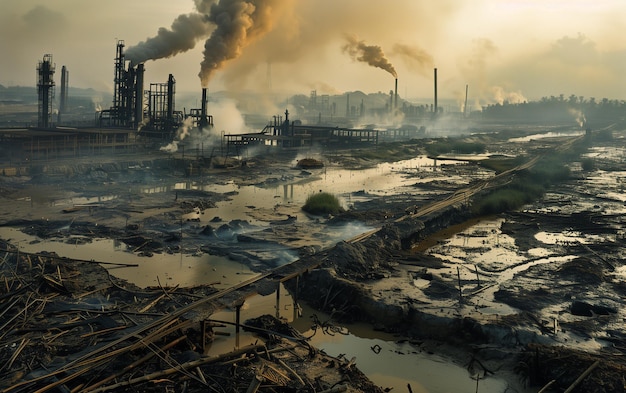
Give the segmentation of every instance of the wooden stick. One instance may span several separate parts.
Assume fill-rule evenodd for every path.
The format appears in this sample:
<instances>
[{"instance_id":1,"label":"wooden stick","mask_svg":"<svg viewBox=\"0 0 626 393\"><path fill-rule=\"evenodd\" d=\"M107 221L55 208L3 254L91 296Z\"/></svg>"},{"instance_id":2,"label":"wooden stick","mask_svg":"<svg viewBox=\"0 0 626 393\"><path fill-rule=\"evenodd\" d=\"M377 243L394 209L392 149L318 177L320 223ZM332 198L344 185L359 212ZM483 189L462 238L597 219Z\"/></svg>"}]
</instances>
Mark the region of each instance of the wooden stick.
<instances>
[{"instance_id":1,"label":"wooden stick","mask_svg":"<svg viewBox=\"0 0 626 393\"><path fill-rule=\"evenodd\" d=\"M148 310L154 306L161 300L166 296L166 294L162 294L139 311L141 313L147 312Z\"/></svg>"},{"instance_id":2,"label":"wooden stick","mask_svg":"<svg viewBox=\"0 0 626 393\"><path fill-rule=\"evenodd\" d=\"M155 352L149 352L141 358L130 364L124 367L123 369L88 387L83 390L84 392L88 392L106 383L123 375L127 372L135 368L149 360L156 355ZM188 336L184 335L167 344L159 350L162 352L165 352L187 338Z\"/></svg>"},{"instance_id":3,"label":"wooden stick","mask_svg":"<svg viewBox=\"0 0 626 393\"><path fill-rule=\"evenodd\" d=\"M545 393L549 387L555 383L556 381L557 380L552 380L549 382L544 386L540 389L538 393Z\"/></svg>"},{"instance_id":4,"label":"wooden stick","mask_svg":"<svg viewBox=\"0 0 626 393\"><path fill-rule=\"evenodd\" d=\"M149 381L153 379L173 374L182 370L193 368L203 365L218 362L230 357L234 357L251 352L255 350L260 349L263 345L253 345L215 357L206 357L184 363L172 368L162 370L126 381L120 382L116 384L100 388L92 391L92 393L98 393L116 389L120 387L133 385L137 383Z\"/></svg>"},{"instance_id":5,"label":"wooden stick","mask_svg":"<svg viewBox=\"0 0 626 393\"><path fill-rule=\"evenodd\" d=\"M565 393L571 393L572 390L581 382L598 366L600 361L596 360L593 364L586 369L572 384L563 392Z\"/></svg>"},{"instance_id":6,"label":"wooden stick","mask_svg":"<svg viewBox=\"0 0 626 393\"><path fill-rule=\"evenodd\" d=\"M459 302L462 303L463 303L462 285L461 281L460 270L458 266L457 267L458 284L459 290Z\"/></svg>"}]
</instances>

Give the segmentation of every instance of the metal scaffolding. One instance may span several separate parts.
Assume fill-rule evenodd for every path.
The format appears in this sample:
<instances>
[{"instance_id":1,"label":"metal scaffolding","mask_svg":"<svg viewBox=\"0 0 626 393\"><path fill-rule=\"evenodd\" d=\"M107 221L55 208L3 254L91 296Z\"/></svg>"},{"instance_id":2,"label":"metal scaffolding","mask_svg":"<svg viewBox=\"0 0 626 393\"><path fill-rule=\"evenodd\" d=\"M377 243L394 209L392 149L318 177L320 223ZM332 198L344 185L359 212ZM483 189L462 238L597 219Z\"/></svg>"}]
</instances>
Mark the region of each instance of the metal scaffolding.
<instances>
[{"instance_id":1,"label":"metal scaffolding","mask_svg":"<svg viewBox=\"0 0 626 393\"><path fill-rule=\"evenodd\" d=\"M38 127L43 128L50 128L51 125L50 120L54 95L54 88L55 84L53 78L55 70L55 66L52 62L52 54L46 54L37 66L38 84L37 82L38 92Z\"/></svg>"}]
</instances>

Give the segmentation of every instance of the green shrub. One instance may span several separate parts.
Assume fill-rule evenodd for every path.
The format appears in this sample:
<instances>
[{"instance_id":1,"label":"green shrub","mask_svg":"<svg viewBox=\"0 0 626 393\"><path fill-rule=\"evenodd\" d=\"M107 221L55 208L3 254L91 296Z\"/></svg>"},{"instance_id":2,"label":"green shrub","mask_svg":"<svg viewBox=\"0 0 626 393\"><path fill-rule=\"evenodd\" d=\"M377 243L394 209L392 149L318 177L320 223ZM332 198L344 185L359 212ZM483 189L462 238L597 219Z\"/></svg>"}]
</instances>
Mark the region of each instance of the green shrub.
<instances>
[{"instance_id":1,"label":"green shrub","mask_svg":"<svg viewBox=\"0 0 626 393\"><path fill-rule=\"evenodd\" d=\"M318 215L325 214L336 214L344 211L337 197L329 193L323 192L319 192L321 193L310 195L301 209L309 213Z\"/></svg>"}]
</instances>

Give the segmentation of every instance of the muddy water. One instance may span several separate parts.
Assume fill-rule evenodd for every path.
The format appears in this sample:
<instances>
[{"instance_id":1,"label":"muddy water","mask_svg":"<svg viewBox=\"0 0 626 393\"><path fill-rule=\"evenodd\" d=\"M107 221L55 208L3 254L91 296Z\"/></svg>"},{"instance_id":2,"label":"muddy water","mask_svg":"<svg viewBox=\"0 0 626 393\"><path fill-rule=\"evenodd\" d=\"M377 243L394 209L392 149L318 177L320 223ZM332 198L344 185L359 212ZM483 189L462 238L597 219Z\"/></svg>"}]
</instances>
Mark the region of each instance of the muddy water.
<instances>
[{"instance_id":1,"label":"muddy water","mask_svg":"<svg viewBox=\"0 0 626 393\"><path fill-rule=\"evenodd\" d=\"M322 191L334 194L338 197L344 208L348 208L357 200L371 199L368 194L376 196L417 192L413 185L417 182L413 176L418 173L431 174L437 171L434 160L422 156L412 159L394 163L381 163L370 169L352 170L330 167L308 171L294 170L286 174L278 175L256 185L240 185L233 181L222 184L211 183L210 178L205 181L180 182L164 187L151 187L140 190L144 193L158 193L180 189L209 191L223 193L236 193L229 201L219 202L216 208L206 210L203 215L199 212L194 218L198 218L204 223L217 216L226 221L241 219L254 222L248 213L255 209L270 209L278 205L291 206L299 220L306 220L306 216L299 210L309 196ZM353 196L357 191L360 196Z\"/></svg>"}]
</instances>

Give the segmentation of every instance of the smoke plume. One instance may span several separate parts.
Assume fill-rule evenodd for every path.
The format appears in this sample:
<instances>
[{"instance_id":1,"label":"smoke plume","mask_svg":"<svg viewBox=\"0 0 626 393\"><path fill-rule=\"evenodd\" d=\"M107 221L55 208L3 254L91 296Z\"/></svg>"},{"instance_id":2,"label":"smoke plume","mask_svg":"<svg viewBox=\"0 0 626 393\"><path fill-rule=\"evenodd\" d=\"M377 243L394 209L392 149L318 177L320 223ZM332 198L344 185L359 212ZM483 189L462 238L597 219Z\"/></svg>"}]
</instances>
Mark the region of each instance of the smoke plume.
<instances>
[{"instance_id":1,"label":"smoke plume","mask_svg":"<svg viewBox=\"0 0 626 393\"><path fill-rule=\"evenodd\" d=\"M394 54L402 56L407 64L411 69L419 72L424 75L430 75L426 72L432 70L434 63L432 56L424 50L418 47L402 44L395 44L392 49L392 54Z\"/></svg>"},{"instance_id":2,"label":"smoke plume","mask_svg":"<svg viewBox=\"0 0 626 393\"><path fill-rule=\"evenodd\" d=\"M189 50L193 48L198 40L206 38L213 27L208 23L206 15L197 13L179 15L173 22L170 30L163 27L159 28L157 35L127 49L125 53L126 57L134 64L138 64L149 60L153 60L170 57Z\"/></svg>"},{"instance_id":3,"label":"smoke plume","mask_svg":"<svg viewBox=\"0 0 626 393\"><path fill-rule=\"evenodd\" d=\"M355 35L345 35L348 42L343 48L343 51L351 56L355 60L368 63L369 65L380 68L390 73L395 78L397 78L397 73L393 66L385 56L380 46L372 45L366 45L364 41L360 41Z\"/></svg>"},{"instance_id":4,"label":"smoke plume","mask_svg":"<svg viewBox=\"0 0 626 393\"><path fill-rule=\"evenodd\" d=\"M204 57L199 75L203 87L207 86L210 79L214 72L222 67L226 61L239 57L243 49L253 41L271 30L273 26L272 19L272 10L281 4L281 0L221 0L210 8L209 21L217 26L205 43L204 50Z\"/></svg>"}]
</instances>

